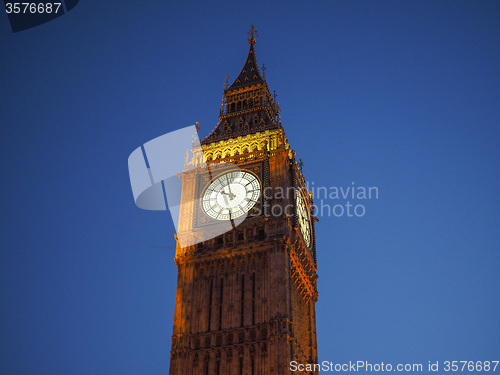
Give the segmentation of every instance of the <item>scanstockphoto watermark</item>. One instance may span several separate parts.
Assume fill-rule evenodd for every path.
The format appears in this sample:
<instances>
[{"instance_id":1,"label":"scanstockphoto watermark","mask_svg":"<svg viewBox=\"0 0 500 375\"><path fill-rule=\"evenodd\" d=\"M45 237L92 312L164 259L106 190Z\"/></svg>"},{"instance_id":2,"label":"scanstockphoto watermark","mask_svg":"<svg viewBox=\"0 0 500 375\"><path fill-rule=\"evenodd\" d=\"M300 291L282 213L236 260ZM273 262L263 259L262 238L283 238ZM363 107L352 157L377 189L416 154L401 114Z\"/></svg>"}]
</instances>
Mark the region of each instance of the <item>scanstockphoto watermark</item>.
<instances>
[{"instance_id":1,"label":"scanstockphoto watermark","mask_svg":"<svg viewBox=\"0 0 500 375\"><path fill-rule=\"evenodd\" d=\"M306 181L306 188L312 193L314 200L313 208L315 216L320 217L361 217L365 216L367 209L367 200L379 200L379 188L376 186L368 186L358 185L353 181L351 185L343 186L323 186L317 185L312 181Z\"/></svg>"},{"instance_id":2,"label":"scanstockphoto watermark","mask_svg":"<svg viewBox=\"0 0 500 375\"><path fill-rule=\"evenodd\" d=\"M280 204L271 202L279 202L284 199L292 200L301 195L306 196L310 192L313 198L312 213L317 217L347 217L352 218L365 216L367 209L367 200L379 200L379 188L375 186L364 186L358 185L353 182L349 185L345 186L319 186L312 182L307 182L306 185L307 190L293 187L286 188L280 187L267 187L263 189L264 200L264 212L269 216L280 216L284 214L292 217L294 213L294 205L290 204L284 207Z\"/></svg>"},{"instance_id":3,"label":"scanstockphoto watermark","mask_svg":"<svg viewBox=\"0 0 500 375\"><path fill-rule=\"evenodd\" d=\"M320 363L301 363L297 361L291 361L288 369L294 373L313 372L334 372L341 373L354 372L367 373L371 374L381 372L418 373L425 372L435 372L444 371L445 373L450 372L472 373L496 371L500 361L496 360L457 360L433 361L409 363L390 363L378 362L374 363L367 361L352 361L341 363L337 363L326 360Z\"/></svg>"}]
</instances>

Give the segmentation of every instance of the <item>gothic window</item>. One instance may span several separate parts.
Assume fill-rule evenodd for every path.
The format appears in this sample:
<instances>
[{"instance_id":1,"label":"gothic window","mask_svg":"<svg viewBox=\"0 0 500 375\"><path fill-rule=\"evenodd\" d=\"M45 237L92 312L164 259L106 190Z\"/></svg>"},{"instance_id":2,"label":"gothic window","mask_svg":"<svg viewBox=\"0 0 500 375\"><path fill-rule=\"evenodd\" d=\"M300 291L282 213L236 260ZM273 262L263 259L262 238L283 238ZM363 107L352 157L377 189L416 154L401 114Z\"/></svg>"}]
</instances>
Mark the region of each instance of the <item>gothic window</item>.
<instances>
[{"instance_id":1,"label":"gothic window","mask_svg":"<svg viewBox=\"0 0 500 375\"><path fill-rule=\"evenodd\" d=\"M213 279L211 279L210 282L209 300L208 309L208 318L207 331L210 331L211 329L211 325L212 307L213 287Z\"/></svg>"},{"instance_id":2,"label":"gothic window","mask_svg":"<svg viewBox=\"0 0 500 375\"><path fill-rule=\"evenodd\" d=\"M265 254L263 256L262 254L261 263L261 268L264 269L267 267L267 258Z\"/></svg>"},{"instance_id":3,"label":"gothic window","mask_svg":"<svg viewBox=\"0 0 500 375\"><path fill-rule=\"evenodd\" d=\"M261 339L266 339L267 337L267 328L265 327L261 327Z\"/></svg>"},{"instance_id":4,"label":"gothic window","mask_svg":"<svg viewBox=\"0 0 500 375\"><path fill-rule=\"evenodd\" d=\"M252 272L252 324L255 324L255 288L255 272Z\"/></svg>"},{"instance_id":5,"label":"gothic window","mask_svg":"<svg viewBox=\"0 0 500 375\"><path fill-rule=\"evenodd\" d=\"M223 294L224 280L222 277L220 280L220 289L219 308L219 316L218 329L221 330L222 322L223 303ZM222 341L222 336L221 339Z\"/></svg>"},{"instance_id":6,"label":"gothic window","mask_svg":"<svg viewBox=\"0 0 500 375\"><path fill-rule=\"evenodd\" d=\"M258 231L258 239L260 240L264 240L265 238L265 233L263 228L260 228Z\"/></svg>"},{"instance_id":7,"label":"gothic window","mask_svg":"<svg viewBox=\"0 0 500 375\"><path fill-rule=\"evenodd\" d=\"M204 370L205 375L209 375L209 367L210 357L207 353L207 356L205 358L205 372Z\"/></svg>"},{"instance_id":8,"label":"gothic window","mask_svg":"<svg viewBox=\"0 0 500 375\"><path fill-rule=\"evenodd\" d=\"M244 274L242 274L241 277L241 299L240 304L241 302L241 307L240 326L243 326L244 324L244 303L245 281Z\"/></svg>"}]
</instances>

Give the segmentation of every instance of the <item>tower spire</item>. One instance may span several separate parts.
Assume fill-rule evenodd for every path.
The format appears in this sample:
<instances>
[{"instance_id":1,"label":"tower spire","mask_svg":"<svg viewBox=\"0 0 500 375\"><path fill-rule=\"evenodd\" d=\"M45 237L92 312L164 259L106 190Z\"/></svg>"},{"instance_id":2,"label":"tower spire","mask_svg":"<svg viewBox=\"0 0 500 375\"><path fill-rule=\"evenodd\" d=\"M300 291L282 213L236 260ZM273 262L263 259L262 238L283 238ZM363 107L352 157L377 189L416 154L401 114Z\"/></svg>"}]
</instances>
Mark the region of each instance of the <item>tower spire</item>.
<instances>
[{"instance_id":1,"label":"tower spire","mask_svg":"<svg viewBox=\"0 0 500 375\"><path fill-rule=\"evenodd\" d=\"M248 39L250 46L256 44L256 40L255 37L258 37L257 30L255 29L253 24L252 23L250 31L247 33L248 37Z\"/></svg>"},{"instance_id":2,"label":"tower spire","mask_svg":"<svg viewBox=\"0 0 500 375\"><path fill-rule=\"evenodd\" d=\"M254 45L256 44L256 39L255 39L258 35L253 23L250 30L247 34L250 47L247 58L243 67L240 73L230 87L225 89L225 91L229 91L246 86L249 87L256 84L263 83L265 82L261 75L258 66L256 58L255 53Z\"/></svg>"},{"instance_id":3,"label":"tower spire","mask_svg":"<svg viewBox=\"0 0 500 375\"><path fill-rule=\"evenodd\" d=\"M255 51L257 32L253 24L250 30L247 34L249 45L249 51L243 66L239 74L229 86L229 75L226 75L219 118L219 122L213 132L208 135L203 141L204 144L245 134L260 132L267 130L281 128L281 123L279 115L279 106L268 87L265 78L266 67L262 65L262 74L258 66Z\"/></svg>"}]
</instances>

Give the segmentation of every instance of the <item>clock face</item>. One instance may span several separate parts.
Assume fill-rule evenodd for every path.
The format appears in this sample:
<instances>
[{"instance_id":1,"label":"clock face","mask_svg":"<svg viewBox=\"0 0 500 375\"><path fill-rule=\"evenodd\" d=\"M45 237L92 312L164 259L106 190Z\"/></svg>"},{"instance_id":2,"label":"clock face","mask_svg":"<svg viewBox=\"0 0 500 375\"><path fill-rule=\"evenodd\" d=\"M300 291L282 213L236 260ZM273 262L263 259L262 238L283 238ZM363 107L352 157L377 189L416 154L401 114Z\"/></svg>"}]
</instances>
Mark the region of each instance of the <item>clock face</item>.
<instances>
[{"instance_id":1,"label":"clock face","mask_svg":"<svg viewBox=\"0 0 500 375\"><path fill-rule=\"evenodd\" d=\"M208 186L203 195L202 202L202 206L205 213L212 218L218 220L230 220L242 216L254 206L259 198L261 185L257 177L251 173L243 171L229 172L218 177Z\"/></svg>"},{"instance_id":2,"label":"clock face","mask_svg":"<svg viewBox=\"0 0 500 375\"><path fill-rule=\"evenodd\" d=\"M309 218L308 211L303 198L299 190L296 190L296 203L299 227L307 247L309 247L311 243L311 230Z\"/></svg>"}]
</instances>

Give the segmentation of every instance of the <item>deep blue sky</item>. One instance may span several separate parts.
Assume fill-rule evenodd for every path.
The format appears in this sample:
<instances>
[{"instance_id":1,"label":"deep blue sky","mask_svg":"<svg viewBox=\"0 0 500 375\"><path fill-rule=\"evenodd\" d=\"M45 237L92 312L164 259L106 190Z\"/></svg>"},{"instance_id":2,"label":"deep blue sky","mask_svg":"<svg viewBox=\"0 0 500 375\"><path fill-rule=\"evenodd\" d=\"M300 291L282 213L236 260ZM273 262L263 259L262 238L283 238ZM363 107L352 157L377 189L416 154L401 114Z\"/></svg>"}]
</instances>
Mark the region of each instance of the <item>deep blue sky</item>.
<instances>
[{"instance_id":1,"label":"deep blue sky","mask_svg":"<svg viewBox=\"0 0 500 375\"><path fill-rule=\"evenodd\" d=\"M500 360L500 147L500 5L493 1L416 1L230 2L116 1L94 2L82 0L70 13L47 24L12 35L6 15L0 16L1 225L0 282L0 373L12 375L165 374L168 370L176 280L174 228L168 213L143 211L134 206L127 169L127 156L141 144L160 135L200 121L202 137L216 125L226 71L234 79L242 67L248 48L246 33L253 22L259 34L256 49L259 64L266 63L268 85L278 93L286 135L304 164L305 177L317 186L378 186L380 199L365 201L366 214L363 218L321 217L317 225L318 279L317 328L320 360L424 363L449 360Z\"/></svg>"}]
</instances>

